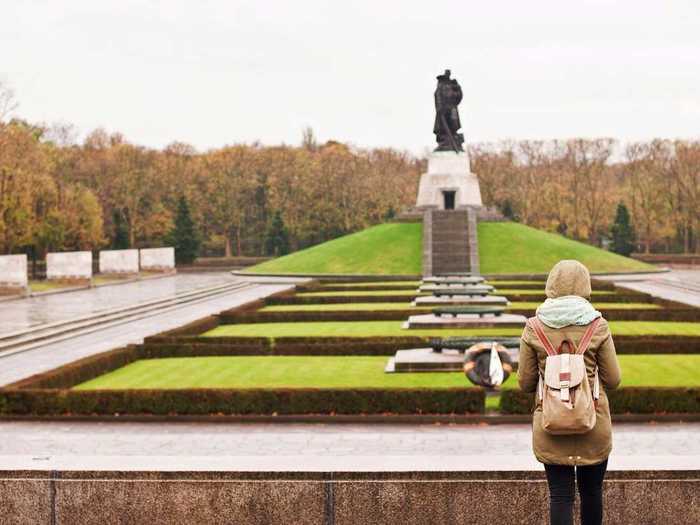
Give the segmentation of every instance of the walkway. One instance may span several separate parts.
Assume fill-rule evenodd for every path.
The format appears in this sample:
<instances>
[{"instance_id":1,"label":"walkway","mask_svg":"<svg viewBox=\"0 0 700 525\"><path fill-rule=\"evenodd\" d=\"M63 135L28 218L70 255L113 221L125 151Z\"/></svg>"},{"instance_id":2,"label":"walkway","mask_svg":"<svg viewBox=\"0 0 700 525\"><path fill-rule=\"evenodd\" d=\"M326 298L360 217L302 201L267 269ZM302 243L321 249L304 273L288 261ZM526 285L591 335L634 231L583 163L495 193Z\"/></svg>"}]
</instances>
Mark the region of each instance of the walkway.
<instances>
[{"instance_id":1,"label":"walkway","mask_svg":"<svg viewBox=\"0 0 700 525\"><path fill-rule=\"evenodd\" d=\"M241 280L226 272L195 274L177 274L173 276L154 278L123 284L104 286L88 289L0 302L0 334L28 328L42 324L70 319L151 300L155 300L174 296L185 292Z\"/></svg>"},{"instance_id":2,"label":"walkway","mask_svg":"<svg viewBox=\"0 0 700 525\"><path fill-rule=\"evenodd\" d=\"M269 280L269 284L258 284L242 290L234 290L194 304L185 304L174 310L102 329L62 341L47 344L39 348L0 359L0 387L41 372L47 371L85 357L130 344L142 343L145 337L182 326L196 320L284 290L291 289L290 279ZM50 303L35 303L23 306L24 301L31 302L35 299L18 300L3 304L0 319L4 323L6 317L17 320L11 309L6 309L11 305L36 317L52 314L54 309L63 310L64 304L72 313L63 318L75 318L77 312L83 313L132 304L148 299L168 296L185 290L214 285L220 282L234 281L233 277L222 274L188 274L181 279L173 278L135 283L136 288L126 285L113 287L109 296L114 300L100 303L100 297L104 298L104 289L100 288L50 296ZM250 279L236 277L235 281L245 281ZM138 295L130 296L129 291L134 291Z\"/></svg>"},{"instance_id":3,"label":"walkway","mask_svg":"<svg viewBox=\"0 0 700 525\"><path fill-rule=\"evenodd\" d=\"M673 271L662 273L630 275L620 275L601 277L601 279L611 281L618 285L623 286L641 292L648 293L660 298L683 303L700 308L700 270L671 270Z\"/></svg>"},{"instance_id":4,"label":"walkway","mask_svg":"<svg viewBox=\"0 0 700 525\"><path fill-rule=\"evenodd\" d=\"M212 470L255 471L408 471L540 470L541 466L532 458L530 425L451 425L267 424L86 422L0 422L0 469ZM615 424L615 446L610 463L611 470L677 470L700 469L700 423L680 424Z\"/></svg>"}]
</instances>

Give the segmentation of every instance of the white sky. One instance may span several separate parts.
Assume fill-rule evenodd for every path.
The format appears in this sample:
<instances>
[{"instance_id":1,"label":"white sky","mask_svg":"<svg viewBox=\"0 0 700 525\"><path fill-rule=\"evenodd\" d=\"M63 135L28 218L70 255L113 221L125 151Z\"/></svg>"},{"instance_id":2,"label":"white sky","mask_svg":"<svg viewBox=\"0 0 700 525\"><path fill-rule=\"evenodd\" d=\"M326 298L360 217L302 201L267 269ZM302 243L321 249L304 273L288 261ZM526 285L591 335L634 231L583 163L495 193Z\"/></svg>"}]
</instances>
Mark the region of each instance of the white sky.
<instances>
[{"instance_id":1,"label":"white sky","mask_svg":"<svg viewBox=\"0 0 700 525\"><path fill-rule=\"evenodd\" d=\"M515 138L562 138L574 136L610 136L625 140L700 136L700 2L696 0L492 0L484 1L288 0L214 1L0 0L0 76L13 85L20 103L19 115L33 121L74 123L83 134L97 126L124 133L130 141L158 148L178 139L202 150L236 142L300 143L302 127L311 125L321 140L334 139L362 146L391 146L421 153L435 142L432 132L434 77L447 67L462 84L465 96L460 109L466 138L470 142Z\"/></svg>"}]
</instances>

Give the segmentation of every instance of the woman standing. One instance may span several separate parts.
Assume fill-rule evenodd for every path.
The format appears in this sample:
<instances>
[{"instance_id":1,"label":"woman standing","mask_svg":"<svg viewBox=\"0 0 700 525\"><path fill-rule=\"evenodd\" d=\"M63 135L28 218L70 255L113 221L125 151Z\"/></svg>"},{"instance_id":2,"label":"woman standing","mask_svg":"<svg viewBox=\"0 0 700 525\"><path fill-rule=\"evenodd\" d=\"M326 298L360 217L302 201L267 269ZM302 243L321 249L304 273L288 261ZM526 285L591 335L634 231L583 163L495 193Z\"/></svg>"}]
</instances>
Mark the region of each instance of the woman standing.
<instances>
[{"instance_id":1,"label":"woman standing","mask_svg":"<svg viewBox=\"0 0 700 525\"><path fill-rule=\"evenodd\" d=\"M581 524L586 525L601 525L603 513L602 485L607 466L607 460L612 448L612 433L609 406L604 390L616 388L620 384L621 375L611 334L607 323L590 303L591 285L589 272L583 264L573 260L563 260L556 264L549 273L545 289L547 300L537 309L536 316L528 321L521 338L518 375L520 388L525 392L538 392L533 421L533 450L538 460L544 464L549 487L550 501L550 524L555 525L573 525L573 506L577 482L581 503ZM589 385L579 389L579 403L585 394L594 398L585 400L592 404L590 428L578 433L553 432L543 412L543 401L549 380L544 382L546 362L554 354L569 353L576 354L578 348L581 352ZM567 406L577 402L576 393L569 399L568 383L561 383L566 384ZM569 378L561 373L562 380Z\"/></svg>"}]
</instances>

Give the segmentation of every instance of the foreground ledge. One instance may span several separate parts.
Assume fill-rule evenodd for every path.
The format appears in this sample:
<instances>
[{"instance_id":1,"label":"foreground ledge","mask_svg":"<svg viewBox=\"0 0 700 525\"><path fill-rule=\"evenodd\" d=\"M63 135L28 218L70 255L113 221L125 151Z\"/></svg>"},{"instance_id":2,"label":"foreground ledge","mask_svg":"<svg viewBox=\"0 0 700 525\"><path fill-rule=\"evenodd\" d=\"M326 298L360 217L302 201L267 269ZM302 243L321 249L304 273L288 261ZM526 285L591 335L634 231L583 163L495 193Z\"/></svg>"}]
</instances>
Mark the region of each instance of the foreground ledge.
<instances>
[{"instance_id":1,"label":"foreground ledge","mask_svg":"<svg viewBox=\"0 0 700 525\"><path fill-rule=\"evenodd\" d=\"M0 504L5 523L89 524L96 523L193 523L378 525L399 523L405 525L443 524L547 523L547 488L542 471L491 471L445 472L441 471L323 472L303 471L217 472L183 471L178 472L63 470L11 470L0 472ZM605 483L606 522L618 524L661 523L668 525L700 522L700 507L694 503L700 486L700 470L611 471Z\"/></svg>"}]
</instances>

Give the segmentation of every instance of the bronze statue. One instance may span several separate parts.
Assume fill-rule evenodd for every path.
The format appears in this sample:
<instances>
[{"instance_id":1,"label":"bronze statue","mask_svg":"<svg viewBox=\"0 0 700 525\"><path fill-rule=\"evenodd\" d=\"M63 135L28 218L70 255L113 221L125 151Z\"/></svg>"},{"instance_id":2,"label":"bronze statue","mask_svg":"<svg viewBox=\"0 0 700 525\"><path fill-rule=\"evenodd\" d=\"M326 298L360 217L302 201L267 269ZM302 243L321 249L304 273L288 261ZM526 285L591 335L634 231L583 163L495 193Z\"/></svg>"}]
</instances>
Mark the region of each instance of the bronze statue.
<instances>
[{"instance_id":1,"label":"bronze statue","mask_svg":"<svg viewBox=\"0 0 700 525\"><path fill-rule=\"evenodd\" d=\"M434 95L436 114L433 132L435 134L438 145L435 151L452 151L459 152L463 151L462 145L464 141L463 135L457 132L461 126L457 105L462 101L462 90L456 79L451 79L451 70L445 70L444 74L437 76L438 84Z\"/></svg>"}]
</instances>

